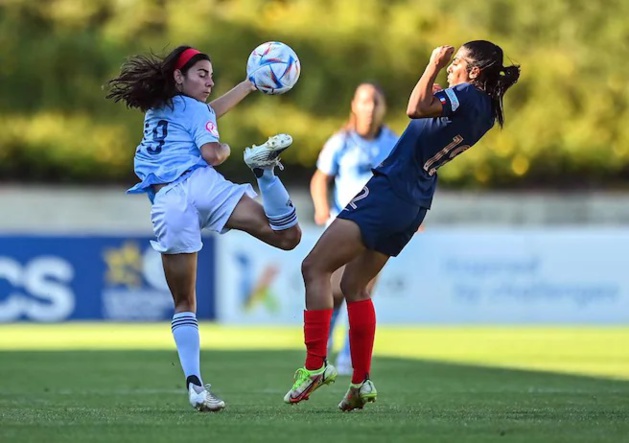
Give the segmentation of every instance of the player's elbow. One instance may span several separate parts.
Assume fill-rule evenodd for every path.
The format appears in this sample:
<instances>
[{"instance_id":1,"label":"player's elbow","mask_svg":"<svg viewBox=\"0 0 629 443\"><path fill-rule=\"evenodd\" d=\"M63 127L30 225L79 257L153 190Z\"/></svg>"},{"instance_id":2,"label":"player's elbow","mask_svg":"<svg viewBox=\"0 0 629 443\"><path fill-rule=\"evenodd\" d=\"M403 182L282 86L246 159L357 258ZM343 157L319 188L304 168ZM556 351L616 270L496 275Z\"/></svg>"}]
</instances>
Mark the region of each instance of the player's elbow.
<instances>
[{"instance_id":1,"label":"player's elbow","mask_svg":"<svg viewBox=\"0 0 629 443\"><path fill-rule=\"evenodd\" d=\"M224 162L227 158L228 154L225 149L222 149L221 143L215 142L213 143L207 143L202 146L201 151L202 158L211 166L217 166Z\"/></svg>"},{"instance_id":2,"label":"player's elbow","mask_svg":"<svg viewBox=\"0 0 629 443\"><path fill-rule=\"evenodd\" d=\"M413 119L437 117L441 116L443 110L443 106L439 100L433 96L429 96L409 101L406 112L408 117Z\"/></svg>"},{"instance_id":3,"label":"player's elbow","mask_svg":"<svg viewBox=\"0 0 629 443\"><path fill-rule=\"evenodd\" d=\"M409 103L406 112L407 116L412 119L424 118L430 115L430 106L426 106L421 102L418 103Z\"/></svg>"},{"instance_id":4,"label":"player's elbow","mask_svg":"<svg viewBox=\"0 0 629 443\"><path fill-rule=\"evenodd\" d=\"M410 106L406 109L406 114L409 118L414 119L422 117L418 110L417 107L408 105Z\"/></svg>"},{"instance_id":5,"label":"player's elbow","mask_svg":"<svg viewBox=\"0 0 629 443\"><path fill-rule=\"evenodd\" d=\"M414 107L410 106L407 109L407 116L412 119L416 119L438 117L442 115L442 108L440 104L436 105L433 103L429 104L420 104Z\"/></svg>"},{"instance_id":6,"label":"player's elbow","mask_svg":"<svg viewBox=\"0 0 629 443\"><path fill-rule=\"evenodd\" d=\"M214 155L203 155L203 159L211 166L217 166L221 164L223 162L218 156Z\"/></svg>"}]
</instances>

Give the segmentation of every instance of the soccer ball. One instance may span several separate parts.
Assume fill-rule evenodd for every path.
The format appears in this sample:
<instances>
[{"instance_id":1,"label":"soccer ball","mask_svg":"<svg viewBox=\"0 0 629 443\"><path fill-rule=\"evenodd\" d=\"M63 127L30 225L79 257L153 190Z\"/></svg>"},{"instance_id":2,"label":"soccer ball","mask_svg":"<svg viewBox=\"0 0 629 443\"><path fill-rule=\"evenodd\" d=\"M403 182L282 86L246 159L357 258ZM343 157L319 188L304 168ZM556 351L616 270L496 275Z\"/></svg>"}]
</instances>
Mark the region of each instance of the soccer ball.
<instances>
[{"instance_id":1,"label":"soccer ball","mask_svg":"<svg viewBox=\"0 0 629 443\"><path fill-rule=\"evenodd\" d=\"M272 41L263 43L254 49L250 55L247 62L247 74L248 78L258 90L271 95L282 94L292 89L298 80L301 68L299 60L295 52L287 45L281 42Z\"/></svg>"}]
</instances>

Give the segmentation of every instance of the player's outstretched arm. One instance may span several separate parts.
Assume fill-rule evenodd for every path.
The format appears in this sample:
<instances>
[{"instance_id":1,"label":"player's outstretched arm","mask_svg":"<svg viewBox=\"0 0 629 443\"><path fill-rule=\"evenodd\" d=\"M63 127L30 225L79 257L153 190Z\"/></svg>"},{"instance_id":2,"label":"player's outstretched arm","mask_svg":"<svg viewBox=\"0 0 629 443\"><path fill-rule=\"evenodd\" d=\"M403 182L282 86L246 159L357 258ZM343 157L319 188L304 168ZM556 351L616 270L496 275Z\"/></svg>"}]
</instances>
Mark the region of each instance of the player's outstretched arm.
<instances>
[{"instance_id":1,"label":"player's outstretched arm","mask_svg":"<svg viewBox=\"0 0 629 443\"><path fill-rule=\"evenodd\" d=\"M214 109L217 119L224 115L244 99L250 93L256 90L253 84L248 80L244 80L226 93L220 97L210 102L210 106Z\"/></svg>"},{"instance_id":2,"label":"player's outstretched arm","mask_svg":"<svg viewBox=\"0 0 629 443\"><path fill-rule=\"evenodd\" d=\"M453 46L441 46L433 50L430 60L423 74L415 86L410 97L407 108L407 116L414 119L433 117L439 117L442 113L442 104L434 95L434 86L436 78L439 73L448 63L454 51Z\"/></svg>"}]
</instances>

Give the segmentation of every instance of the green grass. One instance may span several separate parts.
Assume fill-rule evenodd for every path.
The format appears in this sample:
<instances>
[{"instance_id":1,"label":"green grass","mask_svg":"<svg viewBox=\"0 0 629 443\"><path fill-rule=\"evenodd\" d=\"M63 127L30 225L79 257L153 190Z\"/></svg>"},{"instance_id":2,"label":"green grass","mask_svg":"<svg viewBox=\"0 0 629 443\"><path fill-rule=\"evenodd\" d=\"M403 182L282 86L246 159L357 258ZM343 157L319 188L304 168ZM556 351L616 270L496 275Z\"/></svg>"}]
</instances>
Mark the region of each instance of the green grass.
<instances>
[{"instance_id":1,"label":"green grass","mask_svg":"<svg viewBox=\"0 0 629 443\"><path fill-rule=\"evenodd\" d=\"M466 363L511 368L528 369L629 379L629 327L379 327L376 338L375 355L379 356L434 360L445 362ZM0 350L121 350L126 349L173 350L173 341L168 324L67 323L62 325L30 324L0 325ZM303 335L300 327L233 327L206 323L200 325L203 348L209 350L303 349ZM337 343L342 343L342 337L337 336Z\"/></svg>"},{"instance_id":2,"label":"green grass","mask_svg":"<svg viewBox=\"0 0 629 443\"><path fill-rule=\"evenodd\" d=\"M236 328L202 325L204 377L229 404L226 410L217 414L196 414L187 404L181 372L167 324L152 325L70 324L62 325L12 325L0 327L0 431L0 442L345 442L615 442L629 442L629 328L380 328L372 374L379 393L378 402L360 411L343 414L335 408L347 388L348 378L315 392L310 401L294 406L283 405L282 398L291 385L293 372L303 361L299 328Z\"/></svg>"}]
</instances>

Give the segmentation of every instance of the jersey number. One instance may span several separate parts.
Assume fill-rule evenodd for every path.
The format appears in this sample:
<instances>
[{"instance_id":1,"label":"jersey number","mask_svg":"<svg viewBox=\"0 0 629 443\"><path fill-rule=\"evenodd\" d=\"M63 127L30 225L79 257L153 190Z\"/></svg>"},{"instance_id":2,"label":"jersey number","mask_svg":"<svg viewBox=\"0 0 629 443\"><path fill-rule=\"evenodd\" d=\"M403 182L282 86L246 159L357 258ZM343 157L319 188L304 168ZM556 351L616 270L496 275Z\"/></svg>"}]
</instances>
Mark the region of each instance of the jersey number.
<instances>
[{"instance_id":1,"label":"jersey number","mask_svg":"<svg viewBox=\"0 0 629 443\"><path fill-rule=\"evenodd\" d=\"M434 175L437 169L451 160L458 155L470 148L470 145L461 145L464 138L458 135L453 138L452 142L445 147L432 157L424 164L423 168L430 176Z\"/></svg>"},{"instance_id":2,"label":"jersey number","mask_svg":"<svg viewBox=\"0 0 629 443\"><path fill-rule=\"evenodd\" d=\"M365 198L369 195L369 189L365 186L362 191L351 200L348 205L354 209L358 208L357 207L356 202L357 202Z\"/></svg>"},{"instance_id":3,"label":"jersey number","mask_svg":"<svg viewBox=\"0 0 629 443\"><path fill-rule=\"evenodd\" d=\"M166 138L168 134L168 121L164 120L159 120L156 126L152 131L153 139L158 144L155 146L148 146L147 150L150 154L155 155L161 153Z\"/></svg>"}]
</instances>

